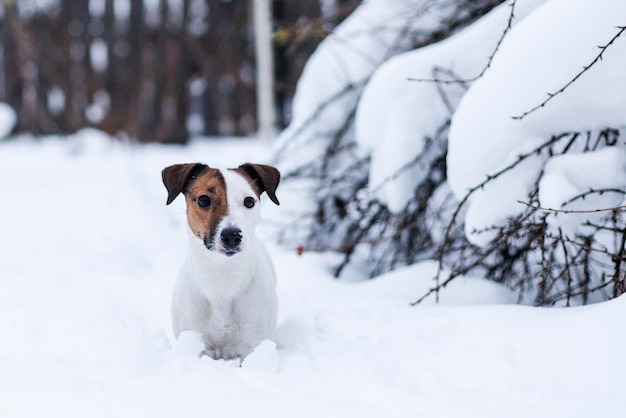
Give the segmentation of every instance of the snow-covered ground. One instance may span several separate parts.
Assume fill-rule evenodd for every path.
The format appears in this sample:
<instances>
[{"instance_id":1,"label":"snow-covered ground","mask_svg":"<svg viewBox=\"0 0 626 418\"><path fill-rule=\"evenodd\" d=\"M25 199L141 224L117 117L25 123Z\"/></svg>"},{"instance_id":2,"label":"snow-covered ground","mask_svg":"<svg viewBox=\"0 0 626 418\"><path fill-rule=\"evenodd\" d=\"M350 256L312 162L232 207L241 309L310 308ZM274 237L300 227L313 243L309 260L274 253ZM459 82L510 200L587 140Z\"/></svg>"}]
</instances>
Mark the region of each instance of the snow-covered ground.
<instances>
[{"instance_id":1,"label":"snow-covered ground","mask_svg":"<svg viewBox=\"0 0 626 418\"><path fill-rule=\"evenodd\" d=\"M295 191L277 190L283 206L264 214L268 220L259 232L268 241L278 271L280 315L274 340L265 342L241 364L198 357L199 337L189 332L174 340L169 321L169 300L177 271L185 252L186 226L182 199L167 207L159 170L170 163L196 161L225 165L267 161L272 151L247 140L216 140L187 146L133 146L116 143L96 131L83 131L69 138L36 142L26 139L0 144L0 327L0 417L273 417L498 417L623 417L626 398L623 319L626 315L626 298L581 308L543 309L513 305L514 297L504 289L475 277L456 280L440 296L440 305L428 300L415 308L408 305L429 288L436 266L429 261L369 281L345 282L333 280L328 269L336 261L331 254L295 255L295 251L273 245L278 220L303 197Z\"/></svg>"}]
</instances>

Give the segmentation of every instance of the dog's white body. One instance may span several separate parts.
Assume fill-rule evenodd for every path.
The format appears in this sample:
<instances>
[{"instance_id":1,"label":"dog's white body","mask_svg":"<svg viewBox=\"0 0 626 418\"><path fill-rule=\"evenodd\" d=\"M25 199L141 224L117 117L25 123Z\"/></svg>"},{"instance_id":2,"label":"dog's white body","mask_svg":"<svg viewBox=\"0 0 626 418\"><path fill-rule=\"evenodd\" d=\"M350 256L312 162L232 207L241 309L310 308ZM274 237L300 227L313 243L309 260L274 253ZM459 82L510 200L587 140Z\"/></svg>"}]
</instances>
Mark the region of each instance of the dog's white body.
<instances>
[{"instance_id":1,"label":"dog's white body","mask_svg":"<svg viewBox=\"0 0 626 418\"><path fill-rule=\"evenodd\" d=\"M214 177L222 176L227 198L227 212L222 216L208 218L199 223L190 219L191 232L188 255L180 271L174 291L172 305L173 328L176 336L186 330L196 331L203 336L206 349L205 353L214 358L244 358L263 340L271 337L276 324L277 314L276 278L273 264L265 247L254 233L259 217L259 204L251 208L244 206L244 199L254 196L258 204L258 192L254 191L246 177L232 170L220 170ZM235 250L227 253L229 247L218 239L225 230L234 229L240 230ZM192 225L205 225L210 238L199 239L200 233L194 230ZM187 218L195 216L189 208L196 201L188 196ZM213 219L216 224L210 226Z\"/></svg>"},{"instance_id":2,"label":"dog's white body","mask_svg":"<svg viewBox=\"0 0 626 418\"><path fill-rule=\"evenodd\" d=\"M240 254L241 258L220 256L221 260L216 260L217 256L208 252L199 240L191 236L189 254L182 267L175 287L172 305L173 328L176 335L186 330L194 330L203 335L208 355L214 358L227 358L244 357L252 351L258 343L271 336L275 327L277 314L277 303L274 268L263 244L255 237L255 242L252 248Z\"/></svg>"}]
</instances>

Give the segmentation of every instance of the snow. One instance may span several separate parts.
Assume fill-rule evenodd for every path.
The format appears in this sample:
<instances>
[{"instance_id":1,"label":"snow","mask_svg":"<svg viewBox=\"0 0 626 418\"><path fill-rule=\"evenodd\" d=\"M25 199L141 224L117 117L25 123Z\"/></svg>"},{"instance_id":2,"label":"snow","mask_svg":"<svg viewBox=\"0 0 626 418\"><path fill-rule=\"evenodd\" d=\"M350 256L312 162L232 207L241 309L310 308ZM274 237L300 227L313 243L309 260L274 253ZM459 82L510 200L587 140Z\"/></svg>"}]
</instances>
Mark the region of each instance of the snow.
<instances>
[{"instance_id":1,"label":"snow","mask_svg":"<svg viewBox=\"0 0 626 418\"><path fill-rule=\"evenodd\" d=\"M626 189L626 149L619 147L609 147L593 152L574 154L567 154L553 157L546 163L543 175L539 184L539 202L543 208L562 209L577 211L590 211L620 206L624 198L623 192L614 192ZM565 216L558 217L552 213L548 223L554 229L562 227L570 237L583 230L585 221L597 222L605 214L598 212L593 214L585 213L569 213ZM588 194L584 199L580 197L592 190L610 190L601 194ZM607 177L607 172L614 174ZM597 169L602 166L602 170Z\"/></svg>"},{"instance_id":2,"label":"snow","mask_svg":"<svg viewBox=\"0 0 626 418\"><path fill-rule=\"evenodd\" d=\"M48 108L53 115L59 115L65 108L66 102L66 98L64 93L62 89L57 86L53 86L50 90L48 94L47 100L47 104ZM4 126L4 124L0 125L0 126Z\"/></svg>"},{"instance_id":3,"label":"snow","mask_svg":"<svg viewBox=\"0 0 626 418\"><path fill-rule=\"evenodd\" d=\"M596 132L607 127L623 130L626 100L622 92L626 87L622 71L626 54L626 35L620 37L603 52L602 59L543 107L519 120L512 117L522 115L563 87L597 56L605 45L618 33L626 7L622 1L609 0L594 4L580 0L517 0L511 27L497 51L496 46L508 24L512 2L504 3L468 27L441 42L398 55L387 60L373 73L360 98L356 114L355 133L359 149L371 156L368 188L394 213L400 213L414 197L416 190L429 172L431 163L445 149L448 132L447 172L449 185L458 200L487 179L556 135L589 130ZM554 164L547 153L532 155L513 169L474 191L464 212L466 235L472 243L486 246L497 233L495 226L504 226L509 218L522 212L535 183L539 180L539 199L542 206L560 209L565 202L592 189L608 188L623 189L623 161L619 160L622 151L597 151L588 155L573 155L587 151L578 140L564 157L553 156ZM620 193L596 193L568 204L567 209L585 210L617 206L623 201ZM552 228L565 227L571 233L580 232L584 222L600 215L552 215L547 218ZM433 79L469 81L449 84L420 81ZM491 55L493 59L487 71L475 82L471 81L484 69ZM601 180L602 173L616 173Z\"/></svg>"},{"instance_id":4,"label":"snow","mask_svg":"<svg viewBox=\"0 0 626 418\"><path fill-rule=\"evenodd\" d=\"M0 102L0 140L6 138L11 132L14 128L17 122L17 115L12 107L8 104Z\"/></svg>"},{"instance_id":5,"label":"snow","mask_svg":"<svg viewBox=\"0 0 626 418\"><path fill-rule=\"evenodd\" d=\"M44 11L48 11L54 8L57 4L57 0L33 0L27 1L17 2L18 10L21 16L30 16L38 12Z\"/></svg>"},{"instance_id":6,"label":"snow","mask_svg":"<svg viewBox=\"0 0 626 418\"><path fill-rule=\"evenodd\" d=\"M90 61L93 69L97 72L102 73L107 70L109 64L108 61L108 48L106 42L101 38L96 38L91 44L89 48L90 56Z\"/></svg>"},{"instance_id":7,"label":"snow","mask_svg":"<svg viewBox=\"0 0 626 418\"><path fill-rule=\"evenodd\" d=\"M368 79L381 64L394 55L407 50L411 47L411 38L438 29L456 10L450 2L437 3L427 0L370 0L363 3L319 45L308 61L298 82L292 105L293 113L289 127L280 134L279 141L290 156L281 162L283 169L291 170L319 155L326 141L317 138L339 130L352 112Z\"/></svg>"},{"instance_id":8,"label":"snow","mask_svg":"<svg viewBox=\"0 0 626 418\"><path fill-rule=\"evenodd\" d=\"M371 154L371 166L369 176L369 186L380 200L386 203L391 211L396 213L402 210L413 196L416 187L429 167L429 161L424 158L423 164L414 164L407 169L416 156L422 154L428 138L436 138L438 130L445 125L466 90L462 84L443 85L431 82L414 80L451 79L469 80L479 75L485 66L509 20L511 8L506 2L465 29L441 42L401 54L386 61L373 75L362 94L356 113L356 139L361 149ZM513 25L534 10L544 0L521 0L516 2ZM454 76L447 74L446 70L453 71Z\"/></svg>"},{"instance_id":9,"label":"snow","mask_svg":"<svg viewBox=\"0 0 626 418\"><path fill-rule=\"evenodd\" d=\"M104 16L106 9L106 2L102 0L90 0L88 5L89 9L89 14L94 17L101 18Z\"/></svg>"},{"instance_id":10,"label":"snow","mask_svg":"<svg viewBox=\"0 0 626 418\"><path fill-rule=\"evenodd\" d=\"M441 292L439 305L432 297L415 307L409 305L432 286L437 264L427 261L383 276L376 280L351 283L333 280L329 272L337 257L331 254L297 253L275 245L276 223L284 209L265 203L265 221L258 232L269 245L277 270L280 313L275 337L262 343L240 366L239 361L217 361L197 355L203 349L199 336L191 331L173 339L169 316L169 302L176 275L185 254L186 224L182 199L168 206L159 171L168 164L195 161L231 166L247 161L265 162L273 151L260 143L239 139L196 141L188 146L135 145L118 142L95 130L85 130L71 136L39 140L26 137L0 144L0 188L4 194L0 212L0 286L0 329L4 337L0 349L0 415L10 417L101 417L124 416L169 417L242 416L269 417L419 417L623 417L625 363L621 360L626 338L620 331L626 310L625 297L582 308L544 309L513 305L514 295L495 284L473 277L459 278ZM282 194L278 188L278 197L294 206L303 196Z\"/></svg>"},{"instance_id":11,"label":"snow","mask_svg":"<svg viewBox=\"0 0 626 418\"><path fill-rule=\"evenodd\" d=\"M626 54L626 37L622 36L604 51L602 58L574 83L547 103L543 108L520 119L515 119L547 99L549 94L557 92L594 60L601 52L600 46L607 45L624 23L622 16L626 13L626 4L618 0L608 0L591 4L582 0L551 0L515 26L504 40L492 63L492 68L479 80L475 82L464 96L453 116L449 134L448 180L457 197L462 198L468 190L513 162L521 155L548 141L553 134L624 127L624 114L626 110L626 98L621 93L626 87L623 71ZM470 231L483 229L492 225L502 225L506 218L521 212L525 207L514 202L528 200L528 192L539 177L548 157L545 153L531 158L521 166L499 178L472 196L465 220L469 239L480 245L489 241L489 234L472 235ZM558 30L553 29L555 22L559 22ZM539 192L545 199L548 192Z\"/></svg>"}]
</instances>

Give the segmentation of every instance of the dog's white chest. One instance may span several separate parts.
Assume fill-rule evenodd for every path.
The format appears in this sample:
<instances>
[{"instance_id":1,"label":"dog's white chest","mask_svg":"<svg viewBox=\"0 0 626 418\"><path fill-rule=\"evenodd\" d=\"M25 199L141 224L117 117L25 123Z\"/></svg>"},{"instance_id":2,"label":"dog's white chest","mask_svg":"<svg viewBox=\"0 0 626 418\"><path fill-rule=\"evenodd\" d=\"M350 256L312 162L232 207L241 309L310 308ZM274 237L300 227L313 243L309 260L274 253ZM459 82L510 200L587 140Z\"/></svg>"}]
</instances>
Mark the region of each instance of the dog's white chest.
<instances>
[{"instance_id":1,"label":"dog's white chest","mask_svg":"<svg viewBox=\"0 0 626 418\"><path fill-rule=\"evenodd\" d=\"M172 306L173 324L176 335L185 330L192 330L202 334L205 344L205 354L215 358L228 358L245 357L263 340L271 337L276 323L277 311L277 300L273 266L266 253L264 246L255 238L255 244L248 249L256 256L247 258L245 253L229 257L219 255L221 263L218 269L214 267L215 260L210 259L216 255L211 255L191 237L190 254L182 268L175 288ZM197 255L197 251L205 257Z\"/></svg>"},{"instance_id":2,"label":"dog's white chest","mask_svg":"<svg viewBox=\"0 0 626 418\"><path fill-rule=\"evenodd\" d=\"M230 309L225 307L218 308L211 305L208 311L204 314L200 325L205 342L207 353L211 356L225 358L236 357L242 349L239 342L243 340L241 333L242 324L240 323L240 319L232 307Z\"/></svg>"}]
</instances>

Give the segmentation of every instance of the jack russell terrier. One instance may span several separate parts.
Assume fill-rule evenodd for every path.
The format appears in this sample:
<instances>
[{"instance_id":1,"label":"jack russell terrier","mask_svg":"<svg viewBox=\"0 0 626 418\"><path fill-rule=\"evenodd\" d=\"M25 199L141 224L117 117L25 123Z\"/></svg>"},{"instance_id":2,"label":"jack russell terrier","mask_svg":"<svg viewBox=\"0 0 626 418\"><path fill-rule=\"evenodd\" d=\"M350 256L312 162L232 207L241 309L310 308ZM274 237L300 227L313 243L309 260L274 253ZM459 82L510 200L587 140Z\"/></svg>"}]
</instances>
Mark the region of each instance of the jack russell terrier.
<instances>
[{"instance_id":1,"label":"jack russell terrier","mask_svg":"<svg viewBox=\"0 0 626 418\"><path fill-rule=\"evenodd\" d=\"M162 179L168 193L168 205L181 193L185 196L187 208L187 219L190 230L188 255L180 271L174 291L172 306L173 329L177 338L182 331L191 330L201 333L205 346L204 354L216 359L243 358L254 350L259 343L271 336L276 325L278 305L276 291L276 280L273 264L263 244L254 234L259 217L259 197L264 191L275 204L279 204L275 194L280 178L280 172L274 167L257 164L244 164L234 169L219 170L200 163L172 165L162 170Z\"/></svg>"}]
</instances>

